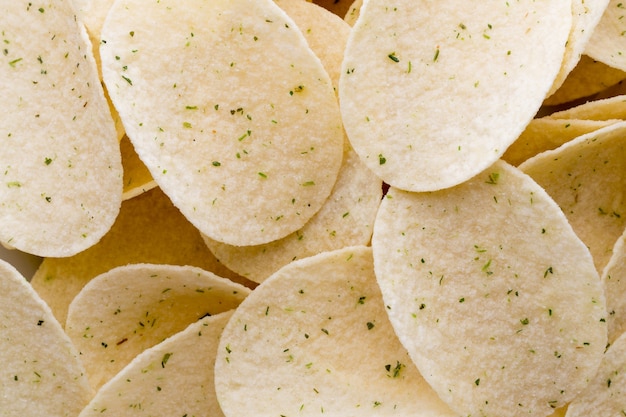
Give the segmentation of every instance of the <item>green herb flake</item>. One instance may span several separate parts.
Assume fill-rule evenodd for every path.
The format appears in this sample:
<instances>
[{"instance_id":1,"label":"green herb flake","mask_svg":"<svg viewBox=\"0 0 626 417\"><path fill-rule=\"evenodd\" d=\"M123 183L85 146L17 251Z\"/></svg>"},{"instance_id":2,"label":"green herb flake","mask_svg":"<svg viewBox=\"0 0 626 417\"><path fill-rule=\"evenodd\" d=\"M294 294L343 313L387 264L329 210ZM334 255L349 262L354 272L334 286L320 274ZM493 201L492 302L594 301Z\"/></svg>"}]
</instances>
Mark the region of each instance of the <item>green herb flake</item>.
<instances>
[{"instance_id":1,"label":"green herb flake","mask_svg":"<svg viewBox=\"0 0 626 417\"><path fill-rule=\"evenodd\" d=\"M213 166L217 167L221 166L221 163L218 161L213 161L212 164Z\"/></svg>"},{"instance_id":2,"label":"green herb flake","mask_svg":"<svg viewBox=\"0 0 626 417\"><path fill-rule=\"evenodd\" d=\"M267 178L267 174L263 172L258 172L258 174L261 178L265 179Z\"/></svg>"},{"instance_id":3,"label":"green herb flake","mask_svg":"<svg viewBox=\"0 0 626 417\"><path fill-rule=\"evenodd\" d=\"M388 57L389 59L396 63L398 63L400 61L398 57L395 54L395 52L393 52L388 55Z\"/></svg>"},{"instance_id":4,"label":"green herb flake","mask_svg":"<svg viewBox=\"0 0 626 417\"><path fill-rule=\"evenodd\" d=\"M307 181L301 184L301 185L306 187L307 186L314 186L315 184L315 182L313 181Z\"/></svg>"},{"instance_id":5,"label":"green herb flake","mask_svg":"<svg viewBox=\"0 0 626 417\"><path fill-rule=\"evenodd\" d=\"M45 165L50 165L52 163L52 159L48 157L47 156L44 160Z\"/></svg>"},{"instance_id":6,"label":"green herb flake","mask_svg":"<svg viewBox=\"0 0 626 417\"><path fill-rule=\"evenodd\" d=\"M183 122L183 128L189 129L192 128L192 124L189 122Z\"/></svg>"},{"instance_id":7,"label":"green herb flake","mask_svg":"<svg viewBox=\"0 0 626 417\"><path fill-rule=\"evenodd\" d=\"M162 368L165 368L165 366L173 354L174 353L165 353L162 359L161 364Z\"/></svg>"},{"instance_id":8,"label":"green herb flake","mask_svg":"<svg viewBox=\"0 0 626 417\"><path fill-rule=\"evenodd\" d=\"M435 51L433 59L433 62L437 62L438 58L439 58L440 52L439 48L438 47Z\"/></svg>"},{"instance_id":9,"label":"green herb flake","mask_svg":"<svg viewBox=\"0 0 626 417\"><path fill-rule=\"evenodd\" d=\"M131 79L123 75L121 77L130 85L132 86L133 84Z\"/></svg>"},{"instance_id":10,"label":"green herb flake","mask_svg":"<svg viewBox=\"0 0 626 417\"><path fill-rule=\"evenodd\" d=\"M370 322L367 322L366 325L368 330L372 330L375 326L374 323Z\"/></svg>"},{"instance_id":11,"label":"green herb flake","mask_svg":"<svg viewBox=\"0 0 626 417\"><path fill-rule=\"evenodd\" d=\"M499 174L498 172L494 172L490 174L489 175L488 180L485 182L488 184L494 185L498 184L499 178Z\"/></svg>"},{"instance_id":12,"label":"green herb flake","mask_svg":"<svg viewBox=\"0 0 626 417\"><path fill-rule=\"evenodd\" d=\"M381 154L378 155L379 161L379 165L384 165L386 162L386 158Z\"/></svg>"},{"instance_id":13,"label":"green herb flake","mask_svg":"<svg viewBox=\"0 0 626 417\"><path fill-rule=\"evenodd\" d=\"M22 58L18 58L16 59L15 59L11 61L9 61L9 65L12 67L15 67L17 63L18 63L24 59Z\"/></svg>"}]
</instances>

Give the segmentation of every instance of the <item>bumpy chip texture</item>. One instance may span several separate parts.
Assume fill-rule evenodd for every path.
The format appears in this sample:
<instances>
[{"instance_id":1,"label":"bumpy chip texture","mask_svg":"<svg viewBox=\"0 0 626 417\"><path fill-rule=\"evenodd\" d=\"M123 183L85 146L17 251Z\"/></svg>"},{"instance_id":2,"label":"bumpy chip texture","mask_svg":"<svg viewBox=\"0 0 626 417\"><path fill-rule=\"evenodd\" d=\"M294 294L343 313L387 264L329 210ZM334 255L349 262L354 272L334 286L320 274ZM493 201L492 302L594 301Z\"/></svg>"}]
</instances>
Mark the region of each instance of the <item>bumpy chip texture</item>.
<instances>
[{"instance_id":1,"label":"bumpy chip texture","mask_svg":"<svg viewBox=\"0 0 626 417\"><path fill-rule=\"evenodd\" d=\"M291 263L273 275L248 296L235 312L224 330L218 350L215 372L217 397L226 416L328 415L341 416L399 416L450 417L455 415L445 406L419 374L393 332L373 272L371 248L356 246L325 253Z\"/></svg>"},{"instance_id":2,"label":"bumpy chip texture","mask_svg":"<svg viewBox=\"0 0 626 417\"><path fill-rule=\"evenodd\" d=\"M18 0L3 2L0 8L0 30L4 46L0 71L0 100L2 104L0 162L2 177L0 189L0 243L41 256L65 257L73 255L95 244L111 227L119 211L122 195L122 167L115 126L98 75L89 40L84 28L77 19L71 1L31 2Z\"/></svg>"},{"instance_id":3,"label":"bumpy chip texture","mask_svg":"<svg viewBox=\"0 0 626 417\"><path fill-rule=\"evenodd\" d=\"M572 21L570 0L540 1L525 0L512 2L499 1L467 2L450 1L370 0L364 3L349 39L340 80L340 102L345 128L352 145L370 169L391 186L410 191L431 191L453 186L471 178L495 162L518 136L540 107L560 67Z\"/></svg>"},{"instance_id":4,"label":"bumpy chip texture","mask_svg":"<svg viewBox=\"0 0 626 417\"><path fill-rule=\"evenodd\" d=\"M92 392L77 351L48 307L18 271L5 261L0 260L0 316L2 320L0 327L0 359L3 377L0 381L0 406L1 414L6 417L38 416L57 417L75 417L91 398Z\"/></svg>"},{"instance_id":5,"label":"bumpy chip texture","mask_svg":"<svg viewBox=\"0 0 626 417\"><path fill-rule=\"evenodd\" d=\"M424 377L447 404L462 416L546 416L575 398L598 368L607 340L605 301L599 278L588 250L575 234L560 209L540 187L517 169L503 162L499 162L471 180L454 188L430 193L409 193L392 188L384 200L376 220L372 243L376 273L391 323Z\"/></svg>"},{"instance_id":6,"label":"bumpy chip texture","mask_svg":"<svg viewBox=\"0 0 626 417\"><path fill-rule=\"evenodd\" d=\"M153 178L185 216L204 234L216 240L235 245L255 245L279 239L301 228L320 208L329 195L336 180L342 159L343 133L337 100L329 76L294 22L272 0L162 1L121 0L114 4L102 29L101 55L104 81L138 155L149 169Z\"/></svg>"}]
</instances>

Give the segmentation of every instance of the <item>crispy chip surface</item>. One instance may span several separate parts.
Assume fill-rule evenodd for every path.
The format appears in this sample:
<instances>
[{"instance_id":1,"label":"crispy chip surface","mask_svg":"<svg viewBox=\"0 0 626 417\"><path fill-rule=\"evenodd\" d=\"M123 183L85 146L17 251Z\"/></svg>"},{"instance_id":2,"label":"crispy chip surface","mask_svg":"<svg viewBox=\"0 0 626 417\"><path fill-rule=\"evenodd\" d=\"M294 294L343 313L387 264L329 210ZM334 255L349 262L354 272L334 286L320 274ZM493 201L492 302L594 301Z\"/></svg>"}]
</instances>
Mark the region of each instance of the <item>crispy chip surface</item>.
<instances>
[{"instance_id":1,"label":"crispy chip surface","mask_svg":"<svg viewBox=\"0 0 626 417\"><path fill-rule=\"evenodd\" d=\"M575 234L560 209L540 187L520 171L503 162L499 162L467 183L440 192L410 193L392 188L384 199L376 221L372 243L375 269L391 323L422 374L444 401L461 416L547 416L574 398L596 372L606 344L605 302L599 278L588 250Z\"/></svg>"},{"instance_id":2,"label":"crispy chip surface","mask_svg":"<svg viewBox=\"0 0 626 417\"><path fill-rule=\"evenodd\" d=\"M92 394L85 372L77 351L47 306L18 271L4 261L0 260L0 316L2 320L0 327L0 358L3 376L0 380L0 413L5 417L39 416L54 417L75 417L91 398Z\"/></svg>"},{"instance_id":3,"label":"crispy chip surface","mask_svg":"<svg viewBox=\"0 0 626 417\"><path fill-rule=\"evenodd\" d=\"M214 315L234 308L250 293L249 289L196 267L164 265L136 264L116 268L95 278L86 285L70 304L65 330L81 354L91 386L96 390L114 376L137 355L206 315Z\"/></svg>"},{"instance_id":4,"label":"crispy chip surface","mask_svg":"<svg viewBox=\"0 0 626 417\"><path fill-rule=\"evenodd\" d=\"M4 44L0 74L0 99L2 103L0 165L3 180L0 187L0 243L41 256L71 256L95 244L111 227L119 211L122 193L122 166L115 127L99 79L88 36L77 20L72 3L66 0L46 3L16 0L5 2L0 7L0 30Z\"/></svg>"},{"instance_id":5,"label":"crispy chip surface","mask_svg":"<svg viewBox=\"0 0 626 417\"><path fill-rule=\"evenodd\" d=\"M560 68L572 20L570 0L536 2L529 0L512 2L486 1L480 3L451 1L419 2L408 0L370 0L364 3L346 48L340 82L340 103L345 129L354 148L370 169L390 185L410 191L429 191L453 186L469 179L495 162L518 136L538 110Z\"/></svg>"},{"instance_id":6,"label":"crispy chip surface","mask_svg":"<svg viewBox=\"0 0 626 417\"><path fill-rule=\"evenodd\" d=\"M103 26L101 52L104 80L137 153L149 169L154 179L186 217L204 234L216 240L235 245L256 245L281 238L301 228L320 208L332 190L341 164L343 144L343 132L337 101L329 76L295 24L276 4L269 0L204 1L196 0L183 3L176 1L145 2L140 0L123 0L114 4Z\"/></svg>"},{"instance_id":7,"label":"crispy chip surface","mask_svg":"<svg viewBox=\"0 0 626 417\"><path fill-rule=\"evenodd\" d=\"M397 339L389 322L373 272L371 248L356 246L321 254L289 264L260 285L237 309L224 330L218 350L215 371L217 397L226 416L328 415L337 416L410 416L451 417L455 415L439 399L421 377Z\"/></svg>"},{"instance_id":8,"label":"crispy chip surface","mask_svg":"<svg viewBox=\"0 0 626 417\"><path fill-rule=\"evenodd\" d=\"M80 413L79 417L111 416L120 417L137 415L138 410L152 417L191 416L219 417L223 415L217 402L214 387L213 368L219 340L222 331L232 312L224 312L215 316L207 317L189 325L187 328L140 354L107 384L100 389L87 407Z\"/></svg>"}]
</instances>

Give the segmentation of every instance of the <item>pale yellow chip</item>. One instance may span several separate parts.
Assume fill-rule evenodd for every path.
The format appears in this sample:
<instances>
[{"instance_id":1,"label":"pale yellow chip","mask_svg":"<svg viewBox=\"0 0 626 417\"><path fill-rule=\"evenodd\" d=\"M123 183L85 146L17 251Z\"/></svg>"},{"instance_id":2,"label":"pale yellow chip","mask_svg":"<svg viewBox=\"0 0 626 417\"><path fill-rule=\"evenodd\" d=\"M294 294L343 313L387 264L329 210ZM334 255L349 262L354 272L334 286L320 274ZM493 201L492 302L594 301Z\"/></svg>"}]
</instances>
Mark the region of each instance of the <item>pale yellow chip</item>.
<instances>
[{"instance_id":1,"label":"pale yellow chip","mask_svg":"<svg viewBox=\"0 0 626 417\"><path fill-rule=\"evenodd\" d=\"M548 117L556 119L580 119L604 121L605 120L619 119L626 120L626 95L619 95L611 97L597 100L591 100L579 105L550 114Z\"/></svg>"},{"instance_id":2,"label":"pale yellow chip","mask_svg":"<svg viewBox=\"0 0 626 417\"><path fill-rule=\"evenodd\" d=\"M624 48L624 41L623 36L626 29L625 12L624 3L620 0L610 0L608 5L599 23L596 27L585 49L585 53L595 60L602 62L614 68L626 71L626 56Z\"/></svg>"},{"instance_id":3,"label":"pale yellow chip","mask_svg":"<svg viewBox=\"0 0 626 417\"><path fill-rule=\"evenodd\" d=\"M152 417L192 416L205 416L216 417L223 416L215 394L213 370L220 335L232 312L225 312L214 316L204 318L190 325L185 329L138 355L118 374L99 390L87 407L80 413L79 417L113 416L115 417L136 416L139 411Z\"/></svg>"},{"instance_id":4,"label":"pale yellow chip","mask_svg":"<svg viewBox=\"0 0 626 417\"><path fill-rule=\"evenodd\" d=\"M76 13L71 1L66 0L43 4L17 0L3 3L0 9L0 30L3 46L2 63L0 67L0 101L3 107L1 126L0 168L3 180L0 184L0 243L40 256L71 256L95 244L111 227L119 211L122 193L122 166L115 127L100 83L88 36L75 17Z\"/></svg>"},{"instance_id":5,"label":"pale yellow chip","mask_svg":"<svg viewBox=\"0 0 626 417\"><path fill-rule=\"evenodd\" d=\"M609 0L572 0L572 14L573 18L571 31L568 39L566 45L565 53L561 67L547 96L549 96L556 92L579 62L588 42L608 5Z\"/></svg>"},{"instance_id":6,"label":"pale yellow chip","mask_svg":"<svg viewBox=\"0 0 626 417\"><path fill-rule=\"evenodd\" d=\"M438 192L412 193L391 189L383 201L375 225L372 242L375 270L389 316L397 334L424 377L445 402L460 416L546 416L575 398L598 368L607 340L605 301L599 278L588 250L576 235L558 206L531 178L504 162L498 163L462 185Z\"/></svg>"},{"instance_id":7,"label":"pale yellow chip","mask_svg":"<svg viewBox=\"0 0 626 417\"><path fill-rule=\"evenodd\" d=\"M582 135L620 121L621 120L601 120L603 121L580 119L560 119L549 117L543 117L532 120L520 136L507 150L502 157L502 159L516 166L528 159L542 152L554 149L575 138Z\"/></svg>"},{"instance_id":8,"label":"pale yellow chip","mask_svg":"<svg viewBox=\"0 0 626 417\"><path fill-rule=\"evenodd\" d=\"M382 183L361 161L352 149L346 150L344 165L340 171L338 180L330 197L318 213L300 230L280 240L257 246L232 246L205 238L208 247L225 266L237 273L255 282L261 283L274 272L292 261L327 251L339 249L346 246L365 245L369 244L376 215L382 195Z\"/></svg>"},{"instance_id":9,"label":"pale yellow chip","mask_svg":"<svg viewBox=\"0 0 626 417\"><path fill-rule=\"evenodd\" d=\"M321 254L291 263L273 275L248 296L236 310L223 332L215 363L215 379L217 398L226 416L293 416L300 415L369 416L410 415L451 417L456 416L440 400L420 375L396 337L388 320L382 298L374 276L371 248L358 246Z\"/></svg>"},{"instance_id":10,"label":"pale yellow chip","mask_svg":"<svg viewBox=\"0 0 626 417\"><path fill-rule=\"evenodd\" d=\"M589 247L597 269L600 274L611 257L613 247L626 226L626 202L623 198L623 191L626 186L626 148L624 140L626 136L626 122L620 122L582 136L554 150L542 153L522 163L519 167L528 174L545 189L561 208L579 237Z\"/></svg>"},{"instance_id":11,"label":"pale yellow chip","mask_svg":"<svg viewBox=\"0 0 626 417\"><path fill-rule=\"evenodd\" d=\"M65 329L69 337L80 352L91 386L97 390L126 366L135 356L185 328L202 317L227 311L236 307L250 293L249 289L196 267L146 264L132 264L115 268L95 278L86 285L70 304Z\"/></svg>"},{"instance_id":12,"label":"pale yellow chip","mask_svg":"<svg viewBox=\"0 0 626 417\"><path fill-rule=\"evenodd\" d=\"M354 26L358 18L363 2L363 0L354 0L348 11L346 13L344 17L344 19L350 26Z\"/></svg>"},{"instance_id":13,"label":"pale yellow chip","mask_svg":"<svg viewBox=\"0 0 626 417\"><path fill-rule=\"evenodd\" d=\"M81 253L69 258L45 258L32 279L32 285L51 308L58 320L64 324L70 302L91 279L115 267L133 263L147 263L181 265L193 265L239 282L249 284L250 282L223 267L207 248L198 230L189 223L158 188L156 188L124 202L118 218L108 234L96 245Z\"/></svg>"},{"instance_id":14,"label":"pale yellow chip","mask_svg":"<svg viewBox=\"0 0 626 417\"><path fill-rule=\"evenodd\" d=\"M346 49L340 83L340 103L345 128L353 147L369 168L390 185L410 191L429 191L453 186L467 180L495 162L521 133L539 109L560 68L572 22L571 0L544 1L480 2L437 1L417 4L410 0L398 0L391 4L386 0L369 0L363 4Z\"/></svg>"},{"instance_id":15,"label":"pale yellow chip","mask_svg":"<svg viewBox=\"0 0 626 417\"><path fill-rule=\"evenodd\" d=\"M569 405L566 415L567 417L609 416L616 417L624 415L626 408L626 334L623 334L608 348L598 372L590 382L584 392Z\"/></svg>"},{"instance_id":16,"label":"pale yellow chip","mask_svg":"<svg viewBox=\"0 0 626 417\"><path fill-rule=\"evenodd\" d=\"M613 343L618 337L626 331L626 232L617 239L612 251L612 256L602 272L602 280L605 292L607 308L608 337L609 343Z\"/></svg>"},{"instance_id":17,"label":"pale yellow chip","mask_svg":"<svg viewBox=\"0 0 626 417\"><path fill-rule=\"evenodd\" d=\"M102 30L101 54L104 80L135 149L157 183L187 218L204 234L216 240L235 245L256 245L281 238L301 228L320 208L332 190L341 164L343 144L343 132L337 101L329 76L294 22L272 0L166 1L119 0L110 10Z\"/></svg>"},{"instance_id":18,"label":"pale yellow chip","mask_svg":"<svg viewBox=\"0 0 626 417\"><path fill-rule=\"evenodd\" d=\"M599 93L617 84L626 78L626 73L620 70L610 67L605 64L594 60L585 55L583 55L576 66L568 75L557 91L544 100L544 105L549 106L561 105L567 103Z\"/></svg>"},{"instance_id":19,"label":"pale yellow chip","mask_svg":"<svg viewBox=\"0 0 626 417\"><path fill-rule=\"evenodd\" d=\"M48 307L40 298L20 273L8 263L0 260L0 316L2 320L0 327L0 361L2 365L2 377L0 381L0 414L7 417L30 416L61 417L75 417L91 398L92 393L77 351Z\"/></svg>"}]
</instances>

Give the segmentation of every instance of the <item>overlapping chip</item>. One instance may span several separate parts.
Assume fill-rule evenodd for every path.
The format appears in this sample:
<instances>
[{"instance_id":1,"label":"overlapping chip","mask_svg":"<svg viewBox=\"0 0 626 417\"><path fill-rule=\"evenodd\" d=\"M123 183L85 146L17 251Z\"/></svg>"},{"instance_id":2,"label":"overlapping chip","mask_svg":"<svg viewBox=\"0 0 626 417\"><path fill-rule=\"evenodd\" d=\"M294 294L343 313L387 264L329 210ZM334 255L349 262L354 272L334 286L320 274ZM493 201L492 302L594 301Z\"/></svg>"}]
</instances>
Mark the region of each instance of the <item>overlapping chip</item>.
<instances>
[{"instance_id":1,"label":"overlapping chip","mask_svg":"<svg viewBox=\"0 0 626 417\"><path fill-rule=\"evenodd\" d=\"M226 416L327 415L341 416L400 415L421 415L451 417L456 415L444 405L421 377L394 333L388 319L373 270L371 248L356 246L317 255L285 266L253 291L234 313L224 330L217 353L215 376L217 398Z\"/></svg>"},{"instance_id":2,"label":"overlapping chip","mask_svg":"<svg viewBox=\"0 0 626 417\"><path fill-rule=\"evenodd\" d=\"M216 240L235 245L256 245L281 238L301 228L322 206L336 181L342 158L343 132L336 98L328 75L293 21L272 0L200 1L185 2L125 0L114 3L102 30L101 58L103 63L103 76L113 102L120 113L128 136L157 183L187 218L204 234Z\"/></svg>"},{"instance_id":3,"label":"overlapping chip","mask_svg":"<svg viewBox=\"0 0 626 417\"><path fill-rule=\"evenodd\" d=\"M0 169L3 175L0 190L0 243L40 256L71 256L95 244L111 227L119 210L122 196L122 168L115 127L99 79L89 40L84 29L76 19L73 4L67 0L50 3L17 0L3 3L0 7L0 31L3 47L0 69L0 99L3 109L0 125Z\"/></svg>"},{"instance_id":4,"label":"overlapping chip","mask_svg":"<svg viewBox=\"0 0 626 417\"><path fill-rule=\"evenodd\" d=\"M2 365L2 378L0 378L0 413L6 417L21 416L72 417L77 415L93 395L77 351L50 310L19 272L9 264L0 259L0 316L2 320L0 324L0 361Z\"/></svg>"},{"instance_id":5,"label":"overlapping chip","mask_svg":"<svg viewBox=\"0 0 626 417\"><path fill-rule=\"evenodd\" d=\"M599 278L589 251L576 235L558 206L537 184L519 170L503 162L498 162L475 178L457 187L430 193L410 193L391 188L384 200L376 220L372 243L376 275L391 323L421 373L439 395L459 416L545 416L575 398L598 368L607 340L605 301Z\"/></svg>"},{"instance_id":6,"label":"overlapping chip","mask_svg":"<svg viewBox=\"0 0 626 417\"><path fill-rule=\"evenodd\" d=\"M469 179L495 162L514 141L539 109L559 70L572 24L571 1L462 2L450 1L429 2L370 0L363 4L346 49L340 85L340 103L345 129L355 150L371 170L392 186L411 191L431 191L453 186Z\"/></svg>"},{"instance_id":7,"label":"overlapping chip","mask_svg":"<svg viewBox=\"0 0 626 417\"><path fill-rule=\"evenodd\" d=\"M615 68L626 71L626 58L623 47L623 36L626 29L624 5L620 0L610 0L610 1L600 21L592 34L591 38L586 46L585 53L594 59Z\"/></svg>"},{"instance_id":8,"label":"overlapping chip","mask_svg":"<svg viewBox=\"0 0 626 417\"><path fill-rule=\"evenodd\" d=\"M92 387L96 390L125 367L135 356L185 328L190 324L207 315L213 315L233 309L249 294L249 289L196 267L144 264L135 264L112 269L89 282L74 299L69 307L65 330L81 354Z\"/></svg>"}]
</instances>

